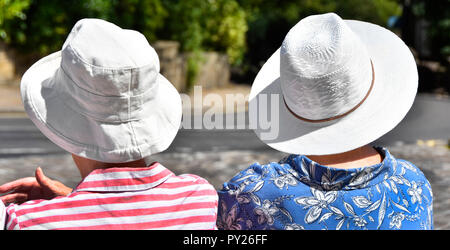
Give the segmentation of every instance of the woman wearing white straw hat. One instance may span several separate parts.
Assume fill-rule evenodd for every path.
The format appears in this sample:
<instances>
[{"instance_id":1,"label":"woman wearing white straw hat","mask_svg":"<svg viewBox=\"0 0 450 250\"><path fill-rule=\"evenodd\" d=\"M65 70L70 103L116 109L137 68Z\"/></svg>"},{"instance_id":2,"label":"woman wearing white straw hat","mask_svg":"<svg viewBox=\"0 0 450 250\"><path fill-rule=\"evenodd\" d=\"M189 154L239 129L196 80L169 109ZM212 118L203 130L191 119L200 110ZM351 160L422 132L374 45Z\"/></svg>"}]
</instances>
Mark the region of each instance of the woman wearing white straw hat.
<instances>
[{"instance_id":1,"label":"woman wearing white straw hat","mask_svg":"<svg viewBox=\"0 0 450 250\"><path fill-rule=\"evenodd\" d=\"M215 229L217 206L217 192L207 181L195 175L176 175L159 163L150 161L149 156L167 149L175 137L180 126L182 113L181 98L172 84L159 73L160 68L157 54L142 34L136 31L123 29L111 23L97 19L83 19L76 23L61 50L42 59L33 65L24 75L21 82L21 92L26 112L37 127L53 142L71 153L83 179L74 190L44 176L40 167L36 171L36 176L17 180L0 186L0 193L8 193L0 198L0 221L5 220L0 228L13 229Z\"/></svg>"},{"instance_id":2,"label":"woman wearing white straw hat","mask_svg":"<svg viewBox=\"0 0 450 250\"><path fill-rule=\"evenodd\" d=\"M393 33L379 26L361 21L343 20L334 13L305 17L289 31L280 49L274 53L264 65L254 81L250 95L250 115L257 122L262 113L265 117L271 116L271 128L278 133L273 137L258 122L255 131L259 138L274 149L292 154L279 162L262 165L257 163L242 171L225 184L219 194L218 229L432 229L432 191L429 183L421 171L408 161L397 159L384 148L374 148L367 145L395 127L404 117L413 103L417 90L418 76L414 58L406 45Z\"/></svg>"}]
</instances>

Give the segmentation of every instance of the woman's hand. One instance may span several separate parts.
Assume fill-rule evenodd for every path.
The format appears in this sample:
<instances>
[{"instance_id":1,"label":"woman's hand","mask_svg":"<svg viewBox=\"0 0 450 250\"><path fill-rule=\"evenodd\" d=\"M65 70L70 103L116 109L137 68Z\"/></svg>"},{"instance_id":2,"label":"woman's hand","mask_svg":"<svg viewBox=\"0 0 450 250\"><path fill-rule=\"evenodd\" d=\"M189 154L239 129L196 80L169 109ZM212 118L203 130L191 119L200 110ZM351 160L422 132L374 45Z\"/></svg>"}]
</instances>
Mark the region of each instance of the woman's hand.
<instances>
[{"instance_id":1,"label":"woman's hand","mask_svg":"<svg viewBox=\"0 0 450 250\"><path fill-rule=\"evenodd\" d=\"M35 172L35 177L29 177L20 179L4 184L0 186L0 194L9 193L0 197L0 199L6 205L13 203L20 204L27 201L39 199L52 199L58 196L65 196L71 193L72 189L66 186L60 182L51 179L45 176L41 168L39 166Z\"/></svg>"}]
</instances>

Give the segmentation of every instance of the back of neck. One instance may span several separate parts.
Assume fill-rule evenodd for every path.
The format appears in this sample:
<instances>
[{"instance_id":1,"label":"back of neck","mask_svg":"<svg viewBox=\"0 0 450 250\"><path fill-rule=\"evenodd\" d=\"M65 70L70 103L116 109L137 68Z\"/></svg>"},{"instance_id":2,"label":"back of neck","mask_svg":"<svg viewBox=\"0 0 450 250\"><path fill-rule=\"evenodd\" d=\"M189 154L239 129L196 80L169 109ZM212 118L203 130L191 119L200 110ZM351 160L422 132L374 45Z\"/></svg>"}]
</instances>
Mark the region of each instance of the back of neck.
<instances>
[{"instance_id":1,"label":"back of neck","mask_svg":"<svg viewBox=\"0 0 450 250\"><path fill-rule=\"evenodd\" d=\"M311 160L325 166L336 168L347 169L354 168L358 168L366 166L369 166L381 163L383 159L379 152L370 146L363 146L363 147L350 151L338 154L330 155L322 155L318 156L316 155L306 156Z\"/></svg>"}]
</instances>

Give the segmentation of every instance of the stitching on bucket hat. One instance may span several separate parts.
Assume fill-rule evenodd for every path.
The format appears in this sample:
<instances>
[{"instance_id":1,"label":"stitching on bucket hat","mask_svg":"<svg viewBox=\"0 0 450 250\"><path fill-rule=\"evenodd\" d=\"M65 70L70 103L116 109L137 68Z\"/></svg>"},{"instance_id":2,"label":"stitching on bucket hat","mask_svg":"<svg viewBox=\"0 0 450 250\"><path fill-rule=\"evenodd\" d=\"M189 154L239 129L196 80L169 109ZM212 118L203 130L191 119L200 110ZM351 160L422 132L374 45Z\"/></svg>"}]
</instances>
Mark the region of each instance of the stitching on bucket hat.
<instances>
[{"instance_id":1,"label":"stitching on bucket hat","mask_svg":"<svg viewBox=\"0 0 450 250\"><path fill-rule=\"evenodd\" d=\"M114 95L110 96L102 95L95 93L80 86L80 84L75 81L66 70L63 63L61 63L61 67L60 67L64 72L64 73L78 88L96 96L100 97L115 98L128 98L128 96L120 95ZM132 72L140 72L146 69L155 66L151 64L150 64L137 68L127 68L122 71L128 71L132 76ZM92 66L100 70L113 71L118 71L122 69L116 69L116 70L104 68L96 66ZM152 87L144 91L144 92L134 96L133 97L141 95L143 95L148 91L152 90L154 86L152 86ZM154 72L156 73L156 78L159 73L160 72L158 72ZM84 63L81 60L80 63ZM77 59L79 59L78 56Z\"/></svg>"}]
</instances>

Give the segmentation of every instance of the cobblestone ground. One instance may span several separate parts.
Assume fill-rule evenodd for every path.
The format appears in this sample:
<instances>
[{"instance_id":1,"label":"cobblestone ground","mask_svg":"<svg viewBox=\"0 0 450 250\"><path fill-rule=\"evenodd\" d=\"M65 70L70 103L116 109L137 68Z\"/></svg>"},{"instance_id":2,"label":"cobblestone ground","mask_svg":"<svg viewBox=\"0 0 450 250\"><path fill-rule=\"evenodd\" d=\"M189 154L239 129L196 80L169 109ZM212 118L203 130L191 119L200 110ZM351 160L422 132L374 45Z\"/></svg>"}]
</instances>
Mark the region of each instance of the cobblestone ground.
<instances>
[{"instance_id":1,"label":"cobblestone ground","mask_svg":"<svg viewBox=\"0 0 450 250\"><path fill-rule=\"evenodd\" d=\"M176 174L188 173L196 174L205 178L217 189L221 189L221 184L228 180L241 170L256 162L265 163L281 159L285 154L273 151L260 152L246 151L204 152L187 152L169 153L155 155L153 159L160 162ZM407 159L419 167L427 177L432 185L434 197L434 221L435 229L450 229L450 151L445 142L438 143L432 141L408 145L397 145L388 147L392 154L398 158ZM30 156L18 158L8 158L0 159L0 183L4 183L15 179L33 175L35 167L41 166L49 177L57 179L69 186L74 187L80 181L80 177L70 155L52 155L48 156Z\"/></svg>"}]
</instances>

